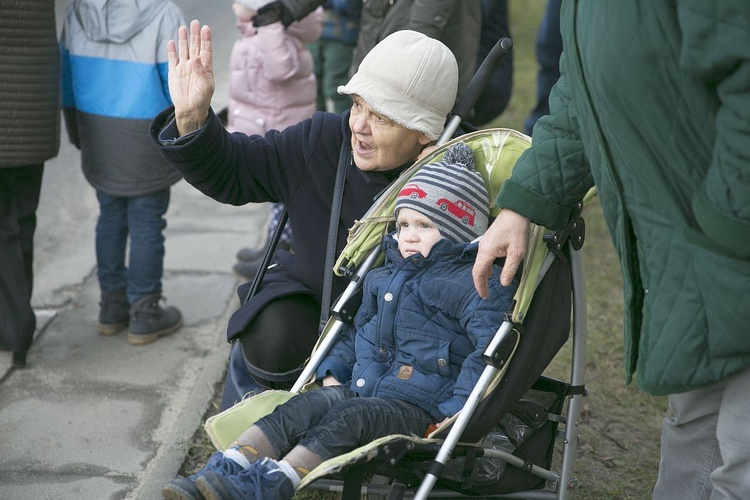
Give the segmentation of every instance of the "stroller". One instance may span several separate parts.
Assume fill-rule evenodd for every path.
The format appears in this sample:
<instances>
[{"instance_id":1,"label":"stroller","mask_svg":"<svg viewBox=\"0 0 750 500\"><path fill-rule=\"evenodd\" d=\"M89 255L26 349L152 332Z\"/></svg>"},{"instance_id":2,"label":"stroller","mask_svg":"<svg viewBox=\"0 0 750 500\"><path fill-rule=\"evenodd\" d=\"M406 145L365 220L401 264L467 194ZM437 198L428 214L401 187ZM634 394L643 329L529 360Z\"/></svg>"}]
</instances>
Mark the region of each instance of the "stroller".
<instances>
[{"instance_id":1,"label":"stroller","mask_svg":"<svg viewBox=\"0 0 750 500\"><path fill-rule=\"evenodd\" d=\"M408 497L425 498L474 496L506 498L566 498L578 482L573 476L582 399L585 395L584 376L586 332L585 288L581 252L585 227L580 214L584 200L564 230L556 233L533 225L513 306L483 355L486 367L462 411L437 430L424 437L397 435L383 438L319 465L300 482L298 488L339 491L346 500L387 495L389 499ZM252 423L301 391L316 390L311 376L345 324L354 318L364 273L381 262L380 243L393 219L392 215L397 194L423 165L440 160L446 149L460 140L470 146L475 153L477 169L481 172L493 200L521 153L530 145L529 137L509 129L491 129L473 132L447 142L404 172L351 230L347 245L336 264L335 273L350 277L351 283L337 302L308 362L291 391L267 391L247 398L227 410L208 419L204 427L217 449L224 450ZM570 379L564 382L541 375L569 338L572 317L573 340ZM563 437L560 469L552 470L556 436ZM493 207L491 215L496 216L499 210Z\"/></svg>"}]
</instances>

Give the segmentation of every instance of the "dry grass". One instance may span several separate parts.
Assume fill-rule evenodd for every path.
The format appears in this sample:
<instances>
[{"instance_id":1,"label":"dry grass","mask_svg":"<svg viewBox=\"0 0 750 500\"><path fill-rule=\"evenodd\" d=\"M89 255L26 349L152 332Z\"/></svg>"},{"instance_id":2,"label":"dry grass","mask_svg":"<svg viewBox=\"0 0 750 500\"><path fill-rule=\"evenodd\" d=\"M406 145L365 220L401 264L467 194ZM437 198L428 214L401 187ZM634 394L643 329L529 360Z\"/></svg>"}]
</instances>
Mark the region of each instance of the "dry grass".
<instances>
[{"instance_id":1,"label":"dry grass","mask_svg":"<svg viewBox=\"0 0 750 500\"><path fill-rule=\"evenodd\" d=\"M659 439L661 420L666 409L666 398L653 398L624 383L622 328L622 298L619 265L598 203L594 202L583 214L588 225L584 253L586 275L589 337L587 347L586 381L588 396L584 401L575 474L581 483L574 497L584 499L641 499L650 497L659 461ZM534 42L537 27L545 6L545 0L510 0L510 11L515 63L513 96L505 112L489 125L523 130L523 121L534 104L535 73ZM188 474L200 468L214 449L201 427L190 444L181 473ZM561 377L568 375L568 345L548 369L550 375ZM298 499L319 499L338 498L336 494L309 492L298 495ZM218 393L207 416L217 412L220 399L220 387Z\"/></svg>"}]
</instances>

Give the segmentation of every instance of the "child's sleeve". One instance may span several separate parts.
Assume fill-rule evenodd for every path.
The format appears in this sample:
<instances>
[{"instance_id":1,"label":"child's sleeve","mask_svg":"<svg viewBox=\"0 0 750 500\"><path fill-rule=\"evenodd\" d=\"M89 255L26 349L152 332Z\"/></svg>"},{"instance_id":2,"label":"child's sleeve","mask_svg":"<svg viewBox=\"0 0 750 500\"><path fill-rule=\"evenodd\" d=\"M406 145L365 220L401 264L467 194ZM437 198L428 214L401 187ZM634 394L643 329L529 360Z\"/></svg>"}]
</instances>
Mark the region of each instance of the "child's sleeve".
<instances>
[{"instance_id":1,"label":"child's sleeve","mask_svg":"<svg viewBox=\"0 0 750 500\"><path fill-rule=\"evenodd\" d=\"M336 380L342 384L348 384L351 380L353 367L356 360L355 355L354 343L355 331L354 325L349 325L340 332L339 337L331 347L329 352L319 365L316 371L316 379L321 380L329 375L333 376Z\"/></svg>"},{"instance_id":2,"label":"child's sleeve","mask_svg":"<svg viewBox=\"0 0 750 500\"><path fill-rule=\"evenodd\" d=\"M458 412L464 405L472 390L476 385L486 365L482 357L484 351L502 324L511 305L517 284L515 283L505 288L499 282L499 270L493 269L493 276L488 283L490 295L487 299L482 299L473 288L469 292L462 308L459 320L466 335L468 335L475 349L464 361L455 385L453 397L440 404L439 409L445 416L451 416Z\"/></svg>"}]
</instances>

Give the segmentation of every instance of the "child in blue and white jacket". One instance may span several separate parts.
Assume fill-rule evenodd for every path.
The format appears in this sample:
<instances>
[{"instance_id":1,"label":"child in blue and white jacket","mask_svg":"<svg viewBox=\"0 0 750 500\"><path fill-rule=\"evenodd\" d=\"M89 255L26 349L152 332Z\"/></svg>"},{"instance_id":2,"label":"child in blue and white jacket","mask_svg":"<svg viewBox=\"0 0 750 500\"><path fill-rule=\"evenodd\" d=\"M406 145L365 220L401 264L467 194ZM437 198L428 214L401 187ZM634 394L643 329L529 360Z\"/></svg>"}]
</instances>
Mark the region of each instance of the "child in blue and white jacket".
<instances>
[{"instance_id":1,"label":"child in blue and white jacket","mask_svg":"<svg viewBox=\"0 0 750 500\"><path fill-rule=\"evenodd\" d=\"M163 307L162 283L165 251L164 234L171 186L182 177L152 144L149 135L149 124L162 108L171 104L167 81L167 40L177 38L178 27L186 23L183 13L172 0L75 0L66 7L60 43L62 103L69 139L81 152L81 166L88 183L95 188L100 209L95 238L97 273L101 294L97 333L111 337L127 327L127 341L134 345L144 345L179 329L182 324L182 313L174 306Z\"/></svg>"},{"instance_id":2,"label":"child in blue and white jacket","mask_svg":"<svg viewBox=\"0 0 750 500\"><path fill-rule=\"evenodd\" d=\"M165 496L179 492L186 498L254 498L291 498L300 479L319 464L388 434L425 435L430 425L440 425L462 408L485 366L481 355L501 324L511 304L515 287L501 287L498 272L493 272L488 300L480 298L473 285L472 270L477 243L468 243L486 231L489 214L489 197L480 173L473 169L474 159L471 149L462 142L446 150L442 161L424 166L399 193L395 207L397 230L384 240L385 265L369 271L365 278L363 302L351 327L344 331L317 369L317 378L324 387L295 396L240 435L236 446L213 455L205 468L192 477L175 479L164 488Z\"/></svg>"}]
</instances>

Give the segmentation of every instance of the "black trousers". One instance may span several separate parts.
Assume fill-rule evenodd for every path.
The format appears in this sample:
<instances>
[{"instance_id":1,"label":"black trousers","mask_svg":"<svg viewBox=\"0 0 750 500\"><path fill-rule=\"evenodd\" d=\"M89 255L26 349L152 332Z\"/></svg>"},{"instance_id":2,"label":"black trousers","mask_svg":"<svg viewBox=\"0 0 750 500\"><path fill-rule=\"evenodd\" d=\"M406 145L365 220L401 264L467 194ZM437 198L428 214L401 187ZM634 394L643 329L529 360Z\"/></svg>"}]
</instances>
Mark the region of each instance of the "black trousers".
<instances>
[{"instance_id":1,"label":"black trousers","mask_svg":"<svg viewBox=\"0 0 750 500\"><path fill-rule=\"evenodd\" d=\"M31 298L33 287L33 238L36 227L36 211L38 206L43 174L43 164L11 168L0 168L0 349L13 351L14 359L23 358L30 347L36 326L36 318L31 306Z\"/></svg>"}]
</instances>

